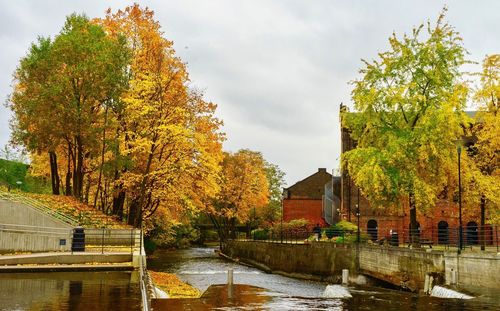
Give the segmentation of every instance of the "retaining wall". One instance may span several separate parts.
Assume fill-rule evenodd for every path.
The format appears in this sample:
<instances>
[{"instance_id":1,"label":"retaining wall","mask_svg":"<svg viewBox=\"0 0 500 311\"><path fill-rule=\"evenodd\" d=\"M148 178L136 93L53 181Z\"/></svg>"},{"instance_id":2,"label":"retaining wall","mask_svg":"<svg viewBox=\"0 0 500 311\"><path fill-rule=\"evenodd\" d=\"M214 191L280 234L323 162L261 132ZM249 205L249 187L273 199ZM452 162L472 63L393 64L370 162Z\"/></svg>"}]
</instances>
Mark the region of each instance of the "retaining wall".
<instances>
[{"instance_id":1,"label":"retaining wall","mask_svg":"<svg viewBox=\"0 0 500 311\"><path fill-rule=\"evenodd\" d=\"M224 254L248 263L253 264L270 272L278 272L282 271L292 274L296 273L310 275L320 279L340 279L342 269L349 269L352 275L357 272L367 275L416 291L423 288L426 274L433 275L436 284L451 284L452 276L452 271L456 271L458 284L460 287L471 290L479 286L494 289L500 289L500 260L500 254L464 252L461 254L424 249L411 249L382 246L360 245L347 245L339 246L332 243L284 244L254 241L228 241L223 250Z\"/></svg>"},{"instance_id":2,"label":"retaining wall","mask_svg":"<svg viewBox=\"0 0 500 311\"><path fill-rule=\"evenodd\" d=\"M51 216L47 215L40 211L34 208L24 204L0 199L0 223L5 224L22 225L26 225L42 227L48 227L66 229L71 229L72 226Z\"/></svg>"}]
</instances>

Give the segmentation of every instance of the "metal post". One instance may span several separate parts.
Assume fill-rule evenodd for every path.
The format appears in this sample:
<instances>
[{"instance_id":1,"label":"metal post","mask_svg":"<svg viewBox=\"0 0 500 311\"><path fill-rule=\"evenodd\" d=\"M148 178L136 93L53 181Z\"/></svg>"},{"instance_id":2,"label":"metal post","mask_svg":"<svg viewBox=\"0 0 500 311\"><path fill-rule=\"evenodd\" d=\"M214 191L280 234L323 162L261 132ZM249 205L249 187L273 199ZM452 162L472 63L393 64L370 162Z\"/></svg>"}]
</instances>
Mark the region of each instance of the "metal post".
<instances>
[{"instance_id":1,"label":"metal post","mask_svg":"<svg viewBox=\"0 0 500 311\"><path fill-rule=\"evenodd\" d=\"M132 254L133 254L134 237L134 229L131 229L130 242L131 255Z\"/></svg>"},{"instance_id":2,"label":"metal post","mask_svg":"<svg viewBox=\"0 0 500 311\"><path fill-rule=\"evenodd\" d=\"M280 238L282 244L283 242L283 214L284 210L283 205L283 201L284 199L282 195L281 202L281 213L280 230Z\"/></svg>"},{"instance_id":3,"label":"metal post","mask_svg":"<svg viewBox=\"0 0 500 311\"><path fill-rule=\"evenodd\" d=\"M458 184L459 190L458 188L459 202L459 247L458 254L460 254L462 249L463 244L462 221L462 210L461 189L461 147L459 144L457 148L458 158L458 178L459 186Z\"/></svg>"},{"instance_id":4,"label":"metal post","mask_svg":"<svg viewBox=\"0 0 500 311\"><path fill-rule=\"evenodd\" d=\"M358 203L356 205L356 216L358 220L358 232L357 241L359 245L360 240L359 223L359 186L358 188Z\"/></svg>"},{"instance_id":5,"label":"metal post","mask_svg":"<svg viewBox=\"0 0 500 311\"><path fill-rule=\"evenodd\" d=\"M498 233L498 226L495 226L496 241L497 253L499 252L499 248Z\"/></svg>"},{"instance_id":6,"label":"metal post","mask_svg":"<svg viewBox=\"0 0 500 311\"><path fill-rule=\"evenodd\" d=\"M102 234L101 245L102 249L101 250L101 254L105 253L104 252L104 228L102 228Z\"/></svg>"},{"instance_id":7,"label":"metal post","mask_svg":"<svg viewBox=\"0 0 500 311\"><path fill-rule=\"evenodd\" d=\"M142 243L143 239L142 236L143 232L142 231L142 227L140 230L140 237L139 235L140 240L140 244L139 255L142 255Z\"/></svg>"}]
</instances>

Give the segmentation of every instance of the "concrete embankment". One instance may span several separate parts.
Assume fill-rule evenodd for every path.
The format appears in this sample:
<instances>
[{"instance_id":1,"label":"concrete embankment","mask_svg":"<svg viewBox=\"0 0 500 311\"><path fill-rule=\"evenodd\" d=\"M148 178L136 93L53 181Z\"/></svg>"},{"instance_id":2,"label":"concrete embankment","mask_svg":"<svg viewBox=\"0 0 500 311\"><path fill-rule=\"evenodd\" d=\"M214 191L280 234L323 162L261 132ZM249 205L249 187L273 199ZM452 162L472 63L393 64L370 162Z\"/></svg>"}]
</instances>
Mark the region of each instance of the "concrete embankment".
<instances>
[{"instance_id":1,"label":"concrete embankment","mask_svg":"<svg viewBox=\"0 0 500 311\"><path fill-rule=\"evenodd\" d=\"M456 253L424 249L411 249L385 246L365 245L337 245L333 243L285 244L251 241L229 241L223 249L223 253L230 257L253 265L257 267L263 266L267 272L278 273L296 277L301 277L339 282L341 278L342 269L349 269L351 278L355 278L360 274L370 276L413 291L423 290L426 275L432 276L436 284L457 285L463 288L471 290L478 286L493 289L500 289L500 274L494 272L500 271L500 254L463 252L460 256Z\"/></svg>"},{"instance_id":2,"label":"concrete embankment","mask_svg":"<svg viewBox=\"0 0 500 311\"><path fill-rule=\"evenodd\" d=\"M37 272L60 271L100 271L133 270L132 257L131 253L109 253L105 254L91 253L37 253L33 254L22 254L16 255L0 256L0 272Z\"/></svg>"}]
</instances>

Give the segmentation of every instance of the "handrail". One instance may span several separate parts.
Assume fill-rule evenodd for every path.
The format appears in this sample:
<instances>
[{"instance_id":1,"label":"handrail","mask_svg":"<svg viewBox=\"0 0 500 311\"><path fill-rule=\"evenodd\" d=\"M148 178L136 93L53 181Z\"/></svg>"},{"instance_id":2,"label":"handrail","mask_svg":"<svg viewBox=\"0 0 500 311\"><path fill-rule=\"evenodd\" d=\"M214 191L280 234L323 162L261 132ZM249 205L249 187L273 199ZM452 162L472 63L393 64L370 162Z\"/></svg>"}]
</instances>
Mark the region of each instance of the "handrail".
<instances>
[{"instance_id":1,"label":"handrail","mask_svg":"<svg viewBox=\"0 0 500 311\"><path fill-rule=\"evenodd\" d=\"M68 224L75 226L79 224L77 220L69 216L51 208L37 200L27 197L18 195L13 193L0 192L0 199L4 199L19 203L22 203L32 207L46 214L53 216L58 219Z\"/></svg>"}]
</instances>

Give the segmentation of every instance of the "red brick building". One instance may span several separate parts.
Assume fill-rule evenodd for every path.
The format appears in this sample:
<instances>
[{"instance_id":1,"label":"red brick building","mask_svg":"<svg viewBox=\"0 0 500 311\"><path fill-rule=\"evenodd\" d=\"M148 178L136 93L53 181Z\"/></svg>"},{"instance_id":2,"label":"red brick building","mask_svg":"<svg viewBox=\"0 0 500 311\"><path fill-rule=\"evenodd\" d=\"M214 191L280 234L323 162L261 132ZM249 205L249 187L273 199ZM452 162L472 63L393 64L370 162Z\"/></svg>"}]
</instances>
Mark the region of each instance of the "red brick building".
<instances>
[{"instance_id":1,"label":"red brick building","mask_svg":"<svg viewBox=\"0 0 500 311\"><path fill-rule=\"evenodd\" d=\"M345 168L341 172L340 207L340 218L356 223L358 207L359 205L359 225L362 231L368 233L373 241L384 237L388 237L391 230L398 232L400 236L400 243L407 240L409 233L409 202L400 202L399 210L379 209L372 208L366 198L359 195L359 191ZM434 207L429 209L427 213L417 210L417 220L421 238L430 240L442 244L456 244L458 240L458 233L459 221L458 202L447 200L439 200ZM464 244L478 244L480 240L480 205L478 200L477 209L472 211L463 209L462 219ZM356 143L351 137L348 129L341 127L341 154L357 147ZM494 226L486 225L484 231L486 245L495 242L498 238ZM465 139L465 146L474 144L472 139ZM345 109L342 105L341 112ZM488 211L485 218L488 219Z\"/></svg>"},{"instance_id":2,"label":"red brick building","mask_svg":"<svg viewBox=\"0 0 500 311\"><path fill-rule=\"evenodd\" d=\"M284 189L283 196L283 221L288 222L291 220L302 218L308 220L312 225L319 224L323 226L327 225L323 217L323 199L325 192L325 185L332 182L332 175L327 172L325 168L319 168L317 172L300 181L289 187Z\"/></svg>"}]
</instances>

